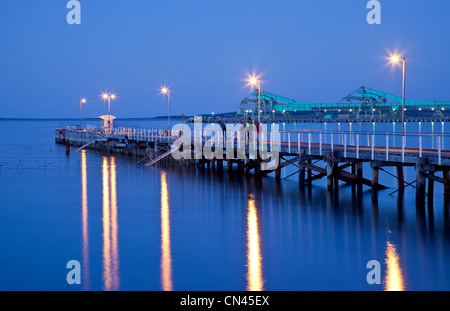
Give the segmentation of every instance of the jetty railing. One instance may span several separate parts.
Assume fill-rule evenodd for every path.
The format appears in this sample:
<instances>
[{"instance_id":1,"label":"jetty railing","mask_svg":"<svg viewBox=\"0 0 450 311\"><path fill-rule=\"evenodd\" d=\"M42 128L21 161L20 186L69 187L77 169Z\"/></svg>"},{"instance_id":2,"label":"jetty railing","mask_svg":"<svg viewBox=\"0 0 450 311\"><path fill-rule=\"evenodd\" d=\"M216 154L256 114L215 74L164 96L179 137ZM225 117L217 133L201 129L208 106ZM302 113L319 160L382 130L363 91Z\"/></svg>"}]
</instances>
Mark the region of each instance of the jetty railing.
<instances>
[{"instance_id":1,"label":"jetty railing","mask_svg":"<svg viewBox=\"0 0 450 311\"><path fill-rule=\"evenodd\" d=\"M450 143L450 134L442 133L408 132L404 134L396 132L370 131L301 130L284 130L274 131L270 129L254 135L240 135L234 131L224 131L219 135L217 131L191 129L190 135L186 136L179 135L173 136L167 129L161 128L146 129L142 128L113 128L106 133L93 130L85 130L68 129L69 132L96 133L97 137L90 137L92 141L97 138L121 139L129 141L151 142L170 144L179 139L186 143L185 139L189 136L192 144L209 142L216 146L222 145L225 150L230 142L234 146L243 146L247 148L252 144L257 144L257 149L262 148L268 151L273 150L273 143L279 143L279 151L286 154L301 155L301 154L322 156L330 152L339 151L344 158L350 157L357 159L409 162L414 162L416 158L428 157L433 164L444 165L450 165L450 150L445 149Z\"/></svg>"}]
</instances>

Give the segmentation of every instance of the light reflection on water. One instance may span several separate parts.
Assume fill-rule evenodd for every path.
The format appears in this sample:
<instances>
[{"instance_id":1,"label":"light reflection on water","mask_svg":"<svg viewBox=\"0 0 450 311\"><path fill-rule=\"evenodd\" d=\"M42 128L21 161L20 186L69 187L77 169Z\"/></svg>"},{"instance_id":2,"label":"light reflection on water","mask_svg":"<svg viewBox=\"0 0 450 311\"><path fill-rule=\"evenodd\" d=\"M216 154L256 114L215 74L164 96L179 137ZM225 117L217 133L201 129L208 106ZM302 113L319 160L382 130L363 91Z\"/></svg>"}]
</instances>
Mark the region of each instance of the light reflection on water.
<instances>
[{"instance_id":1,"label":"light reflection on water","mask_svg":"<svg viewBox=\"0 0 450 311\"><path fill-rule=\"evenodd\" d=\"M83 290L89 290L89 246L88 223L88 200L87 191L88 187L87 178L86 152L87 151L82 150L81 156L82 160L82 174L81 178L82 182L82 242L83 264L83 281L84 279L83 286Z\"/></svg>"},{"instance_id":2,"label":"light reflection on water","mask_svg":"<svg viewBox=\"0 0 450 311\"><path fill-rule=\"evenodd\" d=\"M173 291L172 270L171 243L170 240L170 227L169 194L166 176L166 172L162 172L161 175L161 275L162 291Z\"/></svg>"},{"instance_id":3,"label":"light reflection on water","mask_svg":"<svg viewBox=\"0 0 450 311\"><path fill-rule=\"evenodd\" d=\"M400 259L395 246L391 241L387 241L386 246L386 257L385 261L387 268L385 277L384 281L384 285L385 291L405 291L405 282L403 272L400 263Z\"/></svg>"},{"instance_id":4,"label":"light reflection on water","mask_svg":"<svg viewBox=\"0 0 450 311\"><path fill-rule=\"evenodd\" d=\"M248 270L247 275L248 282L247 289L249 291L264 291L264 286L262 271L261 239L259 230L258 221L257 210L255 204L255 199L251 193L248 200L247 229L247 259L248 261L247 266Z\"/></svg>"},{"instance_id":5,"label":"light reflection on water","mask_svg":"<svg viewBox=\"0 0 450 311\"><path fill-rule=\"evenodd\" d=\"M115 160L112 156L110 159L110 163L108 165L108 158L103 156L103 166L102 170L103 178L103 255L103 275L104 289L107 291L117 291L119 288L120 279L119 278L119 259L118 236L117 209L116 171Z\"/></svg>"},{"instance_id":6,"label":"light reflection on water","mask_svg":"<svg viewBox=\"0 0 450 311\"><path fill-rule=\"evenodd\" d=\"M253 177L237 176L224 176L212 170L181 170L166 168L154 168L150 170L143 168L142 175L159 174L160 221L160 290L173 292L175 280L182 280L183 273L174 273L174 262L183 271L184 257L177 257L177 261L173 261L172 221L170 201L183 202L183 207L187 198L178 198L185 195L186 189L197 189L202 199L210 198L215 205L210 206L213 210L222 206L215 196L225 195L230 205L226 208L239 209L238 199L243 193L247 193L246 204L239 207L246 209L246 262L241 265L246 268L244 276L246 281L245 290L254 291L261 291L274 288L270 280L265 279L263 271L267 269L284 271L287 267L276 267L273 262L282 261L271 247L278 244L301 249L309 244L307 255L314 261L314 256L319 256L318 262L324 261L320 257L327 253L333 256L351 257L347 252L357 247L364 249L369 240L377 244L384 243L384 252L376 251L368 259L384 260L385 266L382 290L406 290L405 274L414 269L414 264L400 266L401 259L396 246L391 240L380 239L384 232L392 232L381 224L384 220L381 216L386 210L376 197L370 196L351 194L350 187L341 187L341 192L328 192L324 189L297 189L299 193L293 193L292 185L278 184L270 180L259 181ZM113 157L103 157L102 175L103 179L103 277L105 290L120 290L119 265L117 186L115 161ZM403 200L397 199L396 221L401 229L396 233L401 236L405 225L412 226L412 222L406 220ZM86 248L87 230L87 210L86 189L82 186L83 202L82 208L83 230L83 255ZM287 230L284 236L277 235L265 237L268 241L264 250L262 246L263 227L275 227L274 231ZM421 219L422 215L416 211L416 224L420 232L427 223ZM191 241L186 237L174 237L184 239L182 250L189 251L189 243L203 243L198 241ZM308 270L311 263L306 263L301 259L296 271ZM301 240L300 245L298 234L303 231L308 232L309 241ZM205 243L222 243L223 239L217 241L207 237L199 237ZM263 259L266 255L273 263L268 267L263 267ZM294 252L289 260L294 264L300 254ZM197 210L195 205L189 207L185 212ZM321 270L321 266L317 264L312 270ZM83 168L82 181L87 183ZM423 243L417 243L421 247L418 251L423 252ZM188 190L188 197L197 195ZM418 237L421 242L424 237L418 233ZM361 270L359 274L364 275L368 271ZM264 223L261 218L262 214L266 215ZM239 226L235 223L235 229L239 232ZM321 272L320 276L325 278L325 272ZM179 191L170 192L171 187ZM361 258L361 265L367 263ZM193 184L185 184L186 179ZM229 221L225 218L219 222ZM357 244L352 245L353 238ZM427 219L429 224L434 220ZM350 196L342 196L345 192ZM298 204L300 210L294 208ZM179 242L176 247L180 250ZM279 257L286 255L280 253ZM204 254L207 259L209 254Z\"/></svg>"}]
</instances>

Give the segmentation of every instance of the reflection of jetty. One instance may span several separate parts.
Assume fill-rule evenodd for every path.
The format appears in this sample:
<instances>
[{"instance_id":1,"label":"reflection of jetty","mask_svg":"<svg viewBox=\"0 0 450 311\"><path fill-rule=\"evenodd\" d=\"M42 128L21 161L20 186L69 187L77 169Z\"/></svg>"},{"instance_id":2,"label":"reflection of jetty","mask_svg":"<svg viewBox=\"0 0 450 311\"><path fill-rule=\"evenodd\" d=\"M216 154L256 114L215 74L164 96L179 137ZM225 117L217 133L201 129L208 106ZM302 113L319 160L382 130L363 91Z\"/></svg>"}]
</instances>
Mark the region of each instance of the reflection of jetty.
<instances>
[{"instance_id":1,"label":"reflection of jetty","mask_svg":"<svg viewBox=\"0 0 450 311\"><path fill-rule=\"evenodd\" d=\"M434 182L443 184L445 194L450 194L450 150L444 149L445 140L450 138L442 134L400 134L373 132L305 131L266 132L260 142L256 142L256 135L251 139L236 140L237 136L227 132L228 141L218 140L217 133L211 132L207 135L202 131L190 137L191 141L183 142L192 148L185 148L184 152L190 152L189 159L176 160L171 156L173 143L180 137L169 136L165 130L145 129L112 129L108 133L95 131L62 129L58 128L55 133L56 142L66 144L68 151L70 146L81 147L97 150L107 153L127 155L136 157L138 163L153 163L162 161L194 167L207 167L223 171L226 163L226 171L231 174L235 168L246 173L253 173L259 176L266 176L273 173L276 180L281 180L281 170L286 167L297 168L291 175L298 174L300 185L309 184L318 179L326 178L329 189L338 188L340 181L356 185L362 190L363 185L371 187L373 193L386 187L379 184L379 173L384 172L397 180L399 191L410 186L416 188L416 198L418 203L423 203L427 192L429 200L433 198ZM194 151L199 144L202 149L208 140L215 156L211 158L197 157ZM404 180L403 167L415 167L416 178L412 183ZM363 163L370 163L371 177L366 179L363 175ZM386 167L396 167L397 175L392 174L384 169ZM275 145L272 139L268 140L273 134L279 135ZM275 151L279 157L279 162L273 165ZM259 156L264 149L268 152L268 157ZM252 151L252 145L259 154L255 157ZM238 155L240 149L243 157Z\"/></svg>"}]
</instances>

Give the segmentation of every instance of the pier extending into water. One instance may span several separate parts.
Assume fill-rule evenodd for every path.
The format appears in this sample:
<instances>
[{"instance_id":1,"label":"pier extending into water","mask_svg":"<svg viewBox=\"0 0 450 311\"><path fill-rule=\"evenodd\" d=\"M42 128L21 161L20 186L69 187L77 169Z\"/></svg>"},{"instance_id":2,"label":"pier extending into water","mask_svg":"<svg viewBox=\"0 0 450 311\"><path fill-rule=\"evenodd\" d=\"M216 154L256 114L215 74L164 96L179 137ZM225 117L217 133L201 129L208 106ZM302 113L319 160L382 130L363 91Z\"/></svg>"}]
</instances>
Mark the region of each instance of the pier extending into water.
<instances>
[{"instance_id":1,"label":"pier extending into water","mask_svg":"<svg viewBox=\"0 0 450 311\"><path fill-rule=\"evenodd\" d=\"M174 150L172 144L181 138L178 136L171 136L165 129L145 129L119 128L106 132L101 132L93 129L87 130L57 128L55 132L55 143L65 144L67 154L73 146L78 151L84 148L110 153L136 157L136 163L151 165L160 162L197 168L206 167L220 171L225 171L230 174L236 171L263 177L273 173L275 180L282 180L282 170L288 167L296 169L284 178L297 174L300 188L322 178L326 178L328 189L337 191L340 181L357 186L360 193L364 185L370 188L375 196L379 190L389 188L379 183L380 171L397 180L397 191L402 191L407 187L415 187L417 204L424 204L427 196L429 204L433 199L435 183L442 184L445 196L450 195L450 150L445 149L445 142L449 146L450 136L443 134L409 133L367 132L324 131L320 130L292 130L277 132L278 138L276 145L270 138L274 132L261 133L268 138L256 142L256 136L239 141L239 136L227 132L225 141L218 141L211 147L217 156L209 159L203 155L200 159L193 152L200 143L202 149L206 141L215 142L216 136L211 132L193 132L189 142L182 141L190 146L190 156L176 161L171 155ZM413 167L416 173L415 180L411 182L404 180L404 167ZM363 173L363 163L370 163L371 178L364 178ZM272 158L276 150L278 165L271 166ZM386 171L385 167L395 167L396 174ZM243 147L242 158L235 151ZM268 157L260 156L261 151L267 151ZM256 157L252 151L252 145L257 152Z\"/></svg>"}]
</instances>

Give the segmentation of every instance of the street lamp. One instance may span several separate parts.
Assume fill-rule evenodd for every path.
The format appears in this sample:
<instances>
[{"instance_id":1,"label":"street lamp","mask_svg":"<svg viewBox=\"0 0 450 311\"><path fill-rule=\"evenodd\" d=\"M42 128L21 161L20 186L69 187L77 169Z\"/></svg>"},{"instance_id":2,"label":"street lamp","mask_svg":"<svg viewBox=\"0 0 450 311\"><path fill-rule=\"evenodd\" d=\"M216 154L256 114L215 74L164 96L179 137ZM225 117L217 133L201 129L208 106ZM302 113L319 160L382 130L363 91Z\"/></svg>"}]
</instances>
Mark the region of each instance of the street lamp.
<instances>
[{"instance_id":1,"label":"street lamp","mask_svg":"<svg viewBox=\"0 0 450 311\"><path fill-rule=\"evenodd\" d=\"M80 98L80 130L81 128L81 121L82 117L81 116L81 112L82 104L85 104L87 102L86 98L82 98L81 100Z\"/></svg>"},{"instance_id":2,"label":"street lamp","mask_svg":"<svg viewBox=\"0 0 450 311\"><path fill-rule=\"evenodd\" d=\"M170 106L171 92L167 87L163 87L161 88L161 92L163 95L167 94L168 96L168 121L169 131L170 129Z\"/></svg>"},{"instance_id":3,"label":"street lamp","mask_svg":"<svg viewBox=\"0 0 450 311\"><path fill-rule=\"evenodd\" d=\"M402 58L396 55L392 55L390 59L391 63L396 64L398 64L401 60L403 64L403 78L402 96L402 134L404 137L405 133L405 77L406 61L406 57L404 57Z\"/></svg>"},{"instance_id":4,"label":"street lamp","mask_svg":"<svg viewBox=\"0 0 450 311\"><path fill-rule=\"evenodd\" d=\"M258 123L260 123L260 117L261 107L260 109L261 101L261 79L260 81L259 77L255 77L254 75L248 78L248 80L249 84L253 86L259 85L258 86Z\"/></svg>"},{"instance_id":5,"label":"street lamp","mask_svg":"<svg viewBox=\"0 0 450 311\"><path fill-rule=\"evenodd\" d=\"M109 94L105 92L105 93L102 94L103 101L104 100L108 100L108 115L110 115L110 106L111 100L115 100L116 99L116 95L112 93L110 94Z\"/></svg>"}]
</instances>

